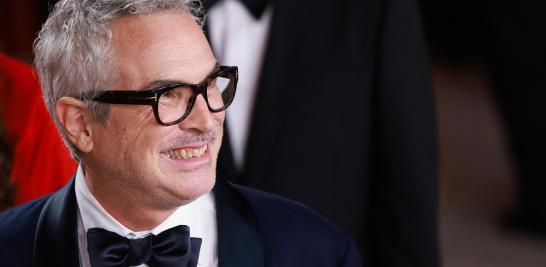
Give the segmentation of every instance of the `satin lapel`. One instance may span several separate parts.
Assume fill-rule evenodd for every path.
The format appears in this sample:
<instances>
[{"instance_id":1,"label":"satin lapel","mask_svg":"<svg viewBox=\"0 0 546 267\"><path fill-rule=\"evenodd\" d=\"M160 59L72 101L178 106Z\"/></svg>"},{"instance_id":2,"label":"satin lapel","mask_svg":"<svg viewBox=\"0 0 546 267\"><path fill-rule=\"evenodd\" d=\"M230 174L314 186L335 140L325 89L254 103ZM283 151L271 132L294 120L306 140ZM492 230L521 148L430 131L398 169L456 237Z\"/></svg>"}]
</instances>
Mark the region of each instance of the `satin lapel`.
<instances>
[{"instance_id":1,"label":"satin lapel","mask_svg":"<svg viewBox=\"0 0 546 267\"><path fill-rule=\"evenodd\" d=\"M75 267L80 266L79 259L79 252L77 240L77 207L74 189L74 178L72 181L59 191L51 196L45 205L40 216L37 227L34 248L34 267L47 267L51 266L60 267Z\"/></svg>"},{"instance_id":2,"label":"satin lapel","mask_svg":"<svg viewBox=\"0 0 546 267\"><path fill-rule=\"evenodd\" d=\"M248 266L257 267L264 266L264 259L263 252L255 216L248 202L229 184L222 180L218 180L214 190L216 206L218 237L218 249L219 267L233 267Z\"/></svg>"}]
</instances>

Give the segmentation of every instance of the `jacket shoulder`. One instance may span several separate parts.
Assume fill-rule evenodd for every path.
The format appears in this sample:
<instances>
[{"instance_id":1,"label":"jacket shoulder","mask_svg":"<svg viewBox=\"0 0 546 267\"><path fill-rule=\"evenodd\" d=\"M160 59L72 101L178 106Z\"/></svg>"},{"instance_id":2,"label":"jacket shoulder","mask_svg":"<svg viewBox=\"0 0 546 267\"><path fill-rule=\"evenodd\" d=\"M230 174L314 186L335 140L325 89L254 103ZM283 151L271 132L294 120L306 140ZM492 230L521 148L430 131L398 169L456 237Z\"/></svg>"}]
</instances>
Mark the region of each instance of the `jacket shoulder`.
<instances>
[{"instance_id":1,"label":"jacket shoulder","mask_svg":"<svg viewBox=\"0 0 546 267\"><path fill-rule=\"evenodd\" d=\"M42 210L49 196L47 196L26 203L0 213L0 248L0 259L5 263L10 263L6 266L30 266L31 264L36 228Z\"/></svg>"},{"instance_id":2,"label":"jacket shoulder","mask_svg":"<svg viewBox=\"0 0 546 267\"><path fill-rule=\"evenodd\" d=\"M263 239L266 256L270 253L269 258L276 257L278 266L293 266L294 261L301 261L299 266L361 266L361 260L354 243L342 233L332 224L312 210L302 204L273 194L242 186L234 185L235 189L240 192L250 204L256 217L260 233ZM309 259L316 261L316 265L309 263ZM285 265L286 261L292 264Z\"/></svg>"}]
</instances>

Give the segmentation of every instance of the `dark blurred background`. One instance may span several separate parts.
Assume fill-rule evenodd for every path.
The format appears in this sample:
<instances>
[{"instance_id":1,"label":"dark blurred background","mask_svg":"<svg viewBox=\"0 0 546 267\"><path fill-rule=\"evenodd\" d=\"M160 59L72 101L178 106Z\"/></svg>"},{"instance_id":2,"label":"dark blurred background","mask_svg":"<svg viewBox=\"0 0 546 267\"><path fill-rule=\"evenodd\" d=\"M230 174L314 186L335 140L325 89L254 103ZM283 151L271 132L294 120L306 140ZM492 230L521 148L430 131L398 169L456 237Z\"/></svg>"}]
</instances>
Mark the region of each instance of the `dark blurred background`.
<instances>
[{"instance_id":1,"label":"dark blurred background","mask_svg":"<svg viewBox=\"0 0 546 267\"><path fill-rule=\"evenodd\" d=\"M420 0L420 6L429 48L437 109L439 146L440 212L440 242L444 266L484 267L489 266L546 266L546 169L542 167L546 159L546 133L544 119L545 107L543 103L546 90L546 1L504 3L499 1L446 0L442 1ZM45 19L54 1L34 0L1 0L0 5L0 51L26 62L32 63L32 43L41 24Z\"/></svg>"}]
</instances>

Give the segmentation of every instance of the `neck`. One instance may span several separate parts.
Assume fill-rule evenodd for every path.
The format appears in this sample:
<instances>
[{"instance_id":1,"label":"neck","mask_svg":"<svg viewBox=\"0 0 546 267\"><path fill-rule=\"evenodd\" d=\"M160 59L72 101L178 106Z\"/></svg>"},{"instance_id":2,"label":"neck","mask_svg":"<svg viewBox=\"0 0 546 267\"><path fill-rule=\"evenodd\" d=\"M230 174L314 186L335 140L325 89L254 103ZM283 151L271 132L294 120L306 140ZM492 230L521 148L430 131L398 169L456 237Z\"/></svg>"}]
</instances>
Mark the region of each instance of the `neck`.
<instances>
[{"instance_id":1,"label":"neck","mask_svg":"<svg viewBox=\"0 0 546 267\"><path fill-rule=\"evenodd\" d=\"M140 195L125 184L120 183L119 179L99 179L90 172L85 172L85 181L91 193L106 211L119 222L124 226L132 231L138 232L150 230L156 227L166 220L176 209L176 207L157 207L150 198L146 199L138 196Z\"/></svg>"}]
</instances>

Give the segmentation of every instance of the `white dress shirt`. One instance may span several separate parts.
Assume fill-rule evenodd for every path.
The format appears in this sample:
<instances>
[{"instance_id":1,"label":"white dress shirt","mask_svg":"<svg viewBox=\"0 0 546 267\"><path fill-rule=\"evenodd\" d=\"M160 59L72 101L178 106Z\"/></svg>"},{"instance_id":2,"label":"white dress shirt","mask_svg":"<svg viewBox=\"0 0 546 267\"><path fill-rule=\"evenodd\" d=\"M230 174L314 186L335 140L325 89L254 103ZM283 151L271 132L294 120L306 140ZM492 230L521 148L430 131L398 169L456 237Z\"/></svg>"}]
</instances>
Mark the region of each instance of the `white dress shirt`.
<instances>
[{"instance_id":1,"label":"white dress shirt","mask_svg":"<svg viewBox=\"0 0 546 267\"><path fill-rule=\"evenodd\" d=\"M213 194L209 192L190 203L180 207L162 223L156 227L148 231L134 232L124 226L107 212L96 199L90 191L86 182L81 164L78 168L75 180L75 190L78 207L78 242L81 266L86 267L90 267L89 255L87 251L87 237L86 233L89 228L99 227L118 234L127 238L140 238L151 233L157 235L163 231L179 225L186 225L190 227L190 236L195 237L202 238L202 242L197 266L218 267L217 246L217 234L216 215ZM134 210L129 212L138 212L138 210ZM148 266L143 264L138 267Z\"/></svg>"},{"instance_id":2,"label":"white dress shirt","mask_svg":"<svg viewBox=\"0 0 546 267\"><path fill-rule=\"evenodd\" d=\"M257 20L239 0L223 0L214 5L208 14L209 32L212 46L219 63L226 65L234 65L239 67L239 78L235 100L226 112L230 137L231 146L236 167L240 170L244 167L244 159L246 146L254 105L260 73L268 36L273 9L270 4Z\"/></svg>"}]
</instances>

